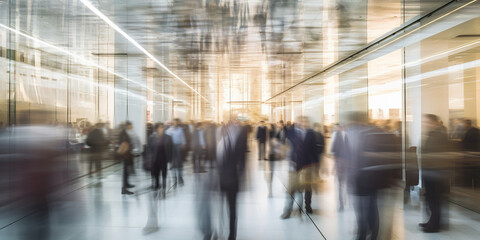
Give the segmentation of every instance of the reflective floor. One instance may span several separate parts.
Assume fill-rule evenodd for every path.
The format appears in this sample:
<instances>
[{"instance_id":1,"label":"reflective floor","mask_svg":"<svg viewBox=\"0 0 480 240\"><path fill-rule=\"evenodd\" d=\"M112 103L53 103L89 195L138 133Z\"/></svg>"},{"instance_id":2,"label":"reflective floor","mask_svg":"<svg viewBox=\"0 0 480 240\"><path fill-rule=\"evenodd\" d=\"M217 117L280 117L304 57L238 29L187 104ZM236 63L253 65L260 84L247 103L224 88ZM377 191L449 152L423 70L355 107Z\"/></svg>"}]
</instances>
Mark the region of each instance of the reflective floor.
<instances>
[{"instance_id":1,"label":"reflective floor","mask_svg":"<svg viewBox=\"0 0 480 240\"><path fill-rule=\"evenodd\" d=\"M213 170L203 173L193 173L191 165L187 164L185 168L185 185L176 187L169 178L168 190L164 199L159 192L150 189L150 176L138 167L130 181L137 186L133 190L136 195L126 196L120 194L122 173L120 164L104 169L103 177L87 177L80 179L66 191L57 196L57 200L51 201L49 215L43 211L27 214L28 211L4 211L0 219L1 226L0 239L203 239L199 227L203 221L199 214L204 208L202 199L209 198L212 203L212 212L213 226L219 239L225 239L228 234L226 207L214 191L204 191L205 181ZM283 211L286 195L285 187L288 167L286 162L275 162L272 197L268 196L266 177L269 170L267 162L255 160L256 150L249 154L248 168L243 191L239 193L238 208L238 239L355 239L355 217L350 196L346 209L340 213L337 209L337 196L331 160L325 157L321 173L322 179L317 183L318 187L313 197L314 214L295 211L290 219L283 220L279 217ZM393 189L383 195L383 199L379 201L381 220L381 239L476 239L480 232L480 215L455 205L449 204L449 229L439 233L425 234L418 229L417 224L424 219L422 206L403 205L403 189Z\"/></svg>"}]
</instances>

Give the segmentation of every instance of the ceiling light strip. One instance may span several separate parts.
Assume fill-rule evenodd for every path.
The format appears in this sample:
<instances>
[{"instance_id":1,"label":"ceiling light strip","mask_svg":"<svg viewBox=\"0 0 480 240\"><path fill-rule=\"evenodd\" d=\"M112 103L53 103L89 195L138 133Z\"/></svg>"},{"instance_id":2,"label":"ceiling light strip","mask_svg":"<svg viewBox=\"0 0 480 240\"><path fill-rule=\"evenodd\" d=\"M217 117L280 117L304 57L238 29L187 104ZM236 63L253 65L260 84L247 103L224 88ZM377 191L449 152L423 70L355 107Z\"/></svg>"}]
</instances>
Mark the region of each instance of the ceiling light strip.
<instances>
[{"instance_id":1,"label":"ceiling light strip","mask_svg":"<svg viewBox=\"0 0 480 240\"><path fill-rule=\"evenodd\" d=\"M265 100L264 101L265 103L271 100L295 89L299 86L304 84L316 77L336 70L341 67L349 64L374 52L380 49L390 45L395 42L401 39L406 37L415 32L428 26L433 23L438 21L443 18L474 3L479 0L473 0L466 3L454 9L419 27L388 42L384 45L376 46L391 37L399 33L404 31L415 24L416 24L429 17L433 14L440 10L457 1L458 0L453 0L440 7L418 19L396 30L392 33L385 35L387 36L382 37L356 52L336 62L322 70L307 77L290 87L280 92ZM368 52L364 53L366 50L370 50ZM370 48L375 47L374 50ZM355 55L362 54L359 56Z\"/></svg>"},{"instance_id":2,"label":"ceiling light strip","mask_svg":"<svg viewBox=\"0 0 480 240\"><path fill-rule=\"evenodd\" d=\"M113 22L93 5L90 1L86 0L79 0L96 15L102 19L104 21L111 27L123 36L136 47L140 50L152 60L160 66L170 74L176 79L178 80L197 94L201 97L208 102L210 102L206 98L186 82L168 68L144 48L136 41L125 32Z\"/></svg>"},{"instance_id":3,"label":"ceiling light strip","mask_svg":"<svg viewBox=\"0 0 480 240\"><path fill-rule=\"evenodd\" d=\"M127 81L138 85L157 94L164 96L172 100L177 100L173 96L160 93L149 87L136 81L130 79L115 72L111 70L106 67L99 65L80 56L72 53L62 48L49 43L43 40L34 37L24 33L16 29L7 26L3 24L0 24L0 27L19 35L24 37L35 42L56 50L62 53L71 57L76 60L82 64L90 66L96 67L110 73ZM133 94L135 93L129 92Z\"/></svg>"}]
</instances>

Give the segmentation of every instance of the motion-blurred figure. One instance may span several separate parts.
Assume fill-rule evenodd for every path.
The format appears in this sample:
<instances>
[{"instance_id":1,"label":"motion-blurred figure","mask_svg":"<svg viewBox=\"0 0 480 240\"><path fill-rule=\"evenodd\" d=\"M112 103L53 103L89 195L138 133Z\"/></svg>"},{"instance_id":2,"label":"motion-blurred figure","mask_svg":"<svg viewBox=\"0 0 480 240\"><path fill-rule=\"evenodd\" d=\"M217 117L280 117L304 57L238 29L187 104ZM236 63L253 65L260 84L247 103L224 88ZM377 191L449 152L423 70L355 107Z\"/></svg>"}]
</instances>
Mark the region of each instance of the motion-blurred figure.
<instances>
[{"instance_id":1,"label":"motion-blurred figure","mask_svg":"<svg viewBox=\"0 0 480 240\"><path fill-rule=\"evenodd\" d=\"M480 146L479 147L480 141L480 131L478 128L474 127L471 120L465 120L465 126L466 130L465 134L462 139L462 146L464 151L478 151Z\"/></svg>"},{"instance_id":2,"label":"motion-blurred figure","mask_svg":"<svg viewBox=\"0 0 480 240\"><path fill-rule=\"evenodd\" d=\"M367 124L368 120L366 112L350 112L347 117L349 124L345 129L346 154L349 169L348 178L350 192L355 195L355 201L354 203L357 220L357 239L377 239L379 231L379 214L377 200L378 190L390 187L395 177L399 177L398 174L401 168L401 159L400 148L393 133L384 131L380 128L376 126L371 126Z\"/></svg>"},{"instance_id":3,"label":"motion-blurred figure","mask_svg":"<svg viewBox=\"0 0 480 240\"><path fill-rule=\"evenodd\" d=\"M447 152L449 147L447 134L443 131L439 116L431 114L424 114L422 121L422 126L425 132L425 139L422 145L422 177L425 190L425 196L430 215L429 220L425 223L419 224L424 232L438 232L440 229L442 221L442 201L448 191L448 172L442 168L445 159L442 156L442 152Z\"/></svg>"},{"instance_id":4,"label":"motion-blurred figure","mask_svg":"<svg viewBox=\"0 0 480 240\"><path fill-rule=\"evenodd\" d=\"M291 145L290 166L288 188L288 194L283 214L281 216L282 219L289 218L292 212L294 197L297 192L300 197L300 212L303 205L303 200L302 191L305 190L305 208L308 214L313 212L311 206L312 190L311 186L312 178L315 173L313 172L318 164L318 150L316 145L317 143L315 133L309 126L309 122L308 117L300 116L294 128L287 130L287 137Z\"/></svg>"},{"instance_id":5,"label":"motion-blurred figure","mask_svg":"<svg viewBox=\"0 0 480 240\"><path fill-rule=\"evenodd\" d=\"M275 161L284 159L286 150L286 130L283 121L279 121L276 128L272 127L270 131L270 143L269 158L267 164L268 169L266 172L266 176L268 192L268 196L272 198L272 191L273 177L275 165Z\"/></svg>"},{"instance_id":6,"label":"motion-blurred figure","mask_svg":"<svg viewBox=\"0 0 480 240\"><path fill-rule=\"evenodd\" d=\"M463 138L465 134L465 124L463 119L460 118L456 118L452 120L450 136L451 139L454 139L458 140L463 139Z\"/></svg>"},{"instance_id":7,"label":"motion-blurred figure","mask_svg":"<svg viewBox=\"0 0 480 240\"><path fill-rule=\"evenodd\" d=\"M266 156L266 148L267 132L267 128L264 121L261 121L260 124L261 125L257 127L256 138L258 142L258 160L264 160L266 159L265 154Z\"/></svg>"},{"instance_id":8,"label":"motion-blurred figure","mask_svg":"<svg viewBox=\"0 0 480 240\"><path fill-rule=\"evenodd\" d=\"M206 174L199 174L195 175L195 195L197 200L196 203L196 211L198 222L198 227L202 234L204 240L210 240L214 237L215 233L214 229L214 225L213 210L214 212L213 204L214 196L216 197L218 193L218 181L217 176L215 171L210 171Z\"/></svg>"},{"instance_id":9,"label":"motion-blurred figure","mask_svg":"<svg viewBox=\"0 0 480 240\"><path fill-rule=\"evenodd\" d=\"M186 140L184 130L181 125L180 119L174 119L173 126L168 129L167 134L172 137L173 144L172 163L172 167L174 170L176 183L183 185L184 181L183 180L183 166L182 149L184 149L186 145Z\"/></svg>"},{"instance_id":10,"label":"motion-blurred figure","mask_svg":"<svg viewBox=\"0 0 480 240\"><path fill-rule=\"evenodd\" d=\"M105 135L103 129L105 125L101 123L97 123L94 129L87 134L86 144L90 147L89 164L89 174L95 173L92 170L95 165L95 170L101 177L101 163L103 159L103 154L109 143Z\"/></svg>"},{"instance_id":11,"label":"motion-blurred figure","mask_svg":"<svg viewBox=\"0 0 480 240\"><path fill-rule=\"evenodd\" d=\"M236 239L237 220L236 207L237 196L240 186L240 178L244 169L246 153L245 138L245 132L239 124L231 122L222 128L222 134L217 149L217 156L220 190L226 198L229 211L229 228L230 230L228 239L231 240Z\"/></svg>"},{"instance_id":12,"label":"motion-blurred figure","mask_svg":"<svg viewBox=\"0 0 480 240\"><path fill-rule=\"evenodd\" d=\"M286 125L286 129L289 130L293 128L294 126L292 122L291 121L287 121Z\"/></svg>"},{"instance_id":13,"label":"motion-blurred figure","mask_svg":"<svg viewBox=\"0 0 480 240\"><path fill-rule=\"evenodd\" d=\"M246 136L247 146L246 144L247 150L245 151L250 152L250 140L251 140L250 136L253 130L252 125L248 122L247 121L244 125L245 129L247 135Z\"/></svg>"},{"instance_id":14,"label":"motion-blurred figure","mask_svg":"<svg viewBox=\"0 0 480 240\"><path fill-rule=\"evenodd\" d=\"M331 150L330 150L334 157L336 174L338 183L338 190L339 210L343 211L346 199L346 185L348 165L347 160L347 153L346 144L345 133L342 128L339 124L335 124L331 142Z\"/></svg>"},{"instance_id":15,"label":"motion-blurred figure","mask_svg":"<svg viewBox=\"0 0 480 240\"><path fill-rule=\"evenodd\" d=\"M17 231L10 235L10 239L15 239L16 234L19 239L34 239L45 240L54 238L50 234L51 224L51 205L50 198L51 194L56 192L65 181L70 178L71 169L67 169L63 163L66 157L68 143L66 128L50 126L45 124L33 125L20 124L19 126L11 127L0 133L0 173L1 171L0 180L7 180L10 185L2 184L0 188L3 194L0 198L0 205L13 202L22 204L21 210L28 214ZM17 121L28 121L28 119L24 120L21 111L17 116ZM71 218L61 218L62 221L67 221ZM9 216L6 214L1 216L4 217Z\"/></svg>"},{"instance_id":16,"label":"motion-blurred figure","mask_svg":"<svg viewBox=\"0 0 480 240\"><path fill-rule=\"evenodd\" d=\"M165 129L163 123L157 123L154 128L155 128L155 132L149 137L148 144L148 155L150 159L151 165L151 172L154 179L154 189L158 189L160 187L159 178L161 171L162 177L162 194L164 197L166 192L166 188L167 168L168 162L171 162L172 157L172 153L173 143L172 139L169 135L165 134Z\"/></svg>"},{"instance_id":17,"label":"motion-blurred figure","mask_svg":"<svg viewBox=\"0 0 480 240\"><path fill-rule=\"evenodd\" d=\"M133 164L134 155L132 153L133 148L133 144L130 135L132 135L133 129L133 125L131 122L127 121L125 124L124 128L120 134L119 139L119 146L117 150L117 155L119 159L123 162L123 166L122 189L121 193L129 195L135 194L127 189L135 186L129 183L129 169Z\"/></svg>"},{"instance_id":18,"label":"motion-blurred figure","mask_svg":"<svg viewBox=\"0 0 480 240\"><path fill-rule=\"evenodd\" d=\"M316 169L314 171L315 174L312 176L315 176L319 174L320 170L322 170L322 174L328 176L328 172L326 167L321 168L323 167L321 165L323 157L323 154L325 150L325 138L323 134L322 133L323 129L323 125L320 123L316 123L315 122L313 131L314 130L316 142L317 154L318 159L316 164L315 165Z\"/></svg>"},{"instance_id":19,"label":"motion-blurred figure","mask_svg":"<svg viewBox=\"0 0 480 240\"><path fill-rule=\"evenodd\" d=\"M192 145L193 156L192 156L194 172L196 173L204 171L203 170L203 156L204 151L206 148L205 136L204 131L202 127L202 123L199 122L195 124L195 127L192 133L192 141L191 145Z\"/></svg>"},{"instance_id":20,"label":"motion-blurred figure","mask_svg":"<svg viewBox=\"0 0 480 240\"><path fill-rule=\"evenodd\" d=\"M192 147L192 135L194 128L194 126L192 125L191 124L194 124L193 121L190 121L190 124L186 123L182 123L181 120L179 124L183 131L185 138L185 143L183 147L181 148L182 170L183 168L183 162L185 162L187 161L191 151L193 150ZM183 185L183 181L182 179L182 183Z\"/></svg>"},{"instance_id":21,"label":"motion-blurred figure","mask_svg":"<svg viewBox=\"0 0 480 240\"><path fill-rule=\"evenodd\" d=\"M268 160L274 161L275 156L274 149L275 138L277 133L275 124L273 123L271 123L268 129L268 141L269 145L268 156Z\"/></svg>"},{"instance_id":22,"label":"motion-blurred figure","mask_svg":"<svg viewBox=\"0 0 480 240\"><path fill-rule=\"evenodd\" d=\"M215 161L216 157L217 139L216 134L217 136L217 128L215 123L209 123L206 129L205 128L206 148L206 160L208 164L209 162L210 168L213 168Z\"/></svg>"}]
</instances>

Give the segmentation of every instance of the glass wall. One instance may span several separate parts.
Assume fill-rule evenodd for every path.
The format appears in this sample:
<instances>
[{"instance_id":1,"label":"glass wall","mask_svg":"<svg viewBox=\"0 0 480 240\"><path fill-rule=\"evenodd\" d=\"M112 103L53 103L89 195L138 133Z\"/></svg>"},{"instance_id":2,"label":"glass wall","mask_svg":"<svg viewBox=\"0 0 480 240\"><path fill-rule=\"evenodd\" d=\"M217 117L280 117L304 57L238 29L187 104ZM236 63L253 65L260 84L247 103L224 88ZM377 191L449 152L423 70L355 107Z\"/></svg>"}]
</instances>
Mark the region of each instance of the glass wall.
<instances>
[{"instance_id":1,"label":"glass wall","mask_svg":"<svg viewBox=\"0 0 480 240\"><path fill-rule=\"evenodd\" d=\"M446 159L439 159L444 168L451 168L448 174L451 190L451 201L474 210L480 210L475 202L479 202L480 171L478 154L480 141L469 139L477 127L480 114L479 56L480 44L480 18L474 12L478 10L478 3L463 1L443 6L446 2L439 1L435 2L426 1L415 9L408 7L412 4L406 0L403 4L399 2L390 2L389 13L398 14L398 18L389 17L383 28L378 25L366 24L355 33L357 40L365 46L386 33L417 20L415 24L401 33L406 35L368 47L371 49L338 63L330 70L329 65L324 66L324 70L303 84L271 100L273 108L271 118L275 120L283 119L290 120L299 115L307 115L315 122L322 122L326 127L325 134L329 135L329 125L343 122L343 113L350 111L367 111L371 123L401 136L404 162L420 166L420 175L422 167L421 150L426 129L422 125L422 115L433 114L439 116L449 137L450 147ZM338 49L349 45L341 39L345 29L339 28L336 39L330 34L324 45L326 53L324 57L333 61L342 57L328 54L327 50ZM302 99L302 112L288 101L295 102L295 98ZM438 12L420 20L423 13L440 7ZM368 4L367 11L379 11L382 7ZM383 15L367 15L373 18ZM377 1L367 1L373 5ZM474 148L467 148L473 144ZM358 13L359 9L351 14Z\"/></svg>"},{"instance_id":2,"label":"glass wall","mask_svg":"<svg viewBox=\"0 0 480 240\"><path fill-rule=\"evenodd\" d=\"M425 134L419 121L422 114L434 114L439 116L451 142L452 152L459 153L450 155L447 159L438 159L450 167L449 175L451 190L451 200L469 208L479 211L478 205L474 203L480 199L478 194L480 177L478 147L472 145L477 145L476 140L471 138L474 131L478 126L479 109L479 70L480 30L478 26L480 19L477 17L441 32L405 48L406 70L405 81L406 85L407 123L407 145L421 147L422 134Z\"/></svg>"}]
</instances>

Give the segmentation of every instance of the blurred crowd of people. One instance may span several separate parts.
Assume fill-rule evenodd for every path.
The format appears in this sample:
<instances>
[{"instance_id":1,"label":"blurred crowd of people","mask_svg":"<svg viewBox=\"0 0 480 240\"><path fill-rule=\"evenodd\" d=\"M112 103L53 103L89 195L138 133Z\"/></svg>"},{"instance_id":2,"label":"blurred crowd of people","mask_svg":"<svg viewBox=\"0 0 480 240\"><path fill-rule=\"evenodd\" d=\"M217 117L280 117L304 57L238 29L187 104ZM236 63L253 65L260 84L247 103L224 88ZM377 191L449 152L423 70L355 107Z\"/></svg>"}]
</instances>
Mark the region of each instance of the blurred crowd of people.
<instances>
[{"instance_id":1,"label":"blurred crowd of people","mask_svg":"<svg viewBox=\"0 0 480 240\"><path fill-rule=\"evenodd\" d=\"M342 124L335 124L329 129L319 123L311 124L308 117L300 116L295 121L268 123L261 121L256 124L234 120L219 124L211 121L183 122L179 119L168 122L148 123L146 129L146 140L144 145L128 120L112 130L108 123L75 125L70 124L65 128L60 125L31 125L1 128L0 133L2 156L20 156L23 163L19 177L18 186L25 191L25 195L39 203L41 207L47 208L47 197L53 187L65 181L53 166L58 158L63 158L68 151L87 153L88 174L102 176L102 161L106 159L120 161L123 165L123 176L121 194L132 195L134 186L129 179L137 161L151 176L151 189L164 199L169 187L180 187L184 185L184 163L191 163L198 200L198 212L199 228L206 239L211 239L219 229L214 229L215 212L214 195L225 202L228 210L229 239L236 239L237 213L237 197L245 180L247 154L255 149L251 154L265 165L268 196L273 197L272 184L277 161L288 161L287 194L281 219L286 219L292 216L295 198L301 212L314 213L312 206L312 192L318 191L318 183L322 181L321 168L325 158L333 159L338 197L338 210L342 211L348 206L353 206L357 219L357 239L386 239L380 228L389 228L387 219L381 219L378 202L385 190L403 187L405 204L414 186L421 186L425 197L427 222L418 224L424 232L437 232L448 224L444 203L448 198L452 172L451 153L463 152L467 156L480 150L480 132L469 119L455 119L450 122L449 132L438 116L430 114L423 115L421 145L405 149L404 161L402 161L402 141L406 141L402 134L402 123L386 121L369 122L366 113L352 112L346 115ZM257 140L257 148L252 144L252 140Z\"/></svg>"}]
</instances>

